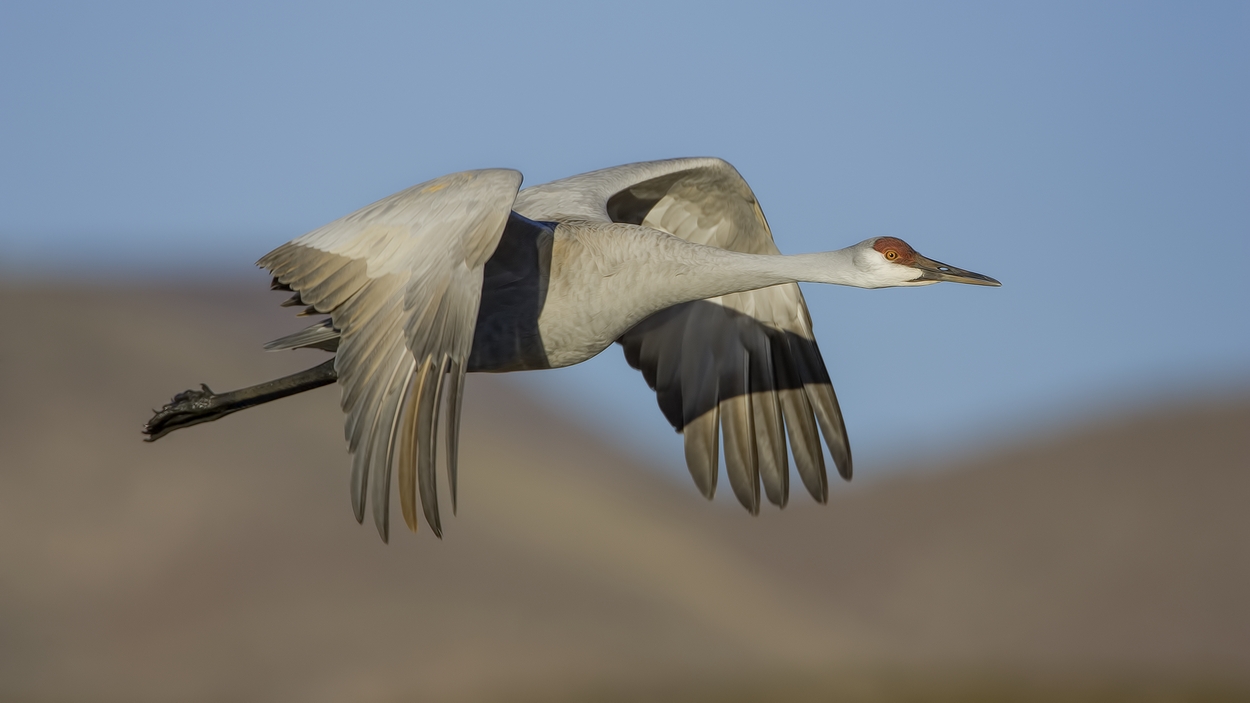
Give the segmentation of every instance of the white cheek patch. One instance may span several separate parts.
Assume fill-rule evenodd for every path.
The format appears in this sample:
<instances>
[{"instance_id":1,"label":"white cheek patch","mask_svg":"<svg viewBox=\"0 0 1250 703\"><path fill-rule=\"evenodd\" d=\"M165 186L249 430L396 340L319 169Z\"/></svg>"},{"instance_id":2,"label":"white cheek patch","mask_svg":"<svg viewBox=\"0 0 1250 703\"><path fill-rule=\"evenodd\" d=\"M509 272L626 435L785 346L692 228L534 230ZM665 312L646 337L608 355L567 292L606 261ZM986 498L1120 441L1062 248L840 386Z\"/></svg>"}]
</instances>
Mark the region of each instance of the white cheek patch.
<instances>
[{"instance_id":1,"label":"white cheek patch","mask_svg":"<svg viewBox=\"0 0 1250 703\"><path fill-rule=\"evenodd\" d=\"M915 268L887 260L883 254L872 247L873 240L867 240L857 245L852 260L855 271L845 277L845 284L866 288L907 287L930 285L938 281L918 280L923 272Z\"/></svg>"},{"instance_id":2,"label":"white cheek patch","mask_svg":"<svg viewBox=\"0 0 1250 703\"><path fill-rule=\"evenodd\" d=\"M867 273L875 287L886 287L926 285L934 281L915 281L923 273L918 269L888 261L884 256L874 250L875 257L864 257L872 259Z\"/></svg>"},{"instance_id":3,"label":"white cheek patch","mask_svg":"<svg viewBox=\"0 0 1250 703\"><path fill-rule=\"evenodd\" d=\"M885 267L889 270L888 275L895 277L897 282L891 285L904 286L910 286L927 285L938 282L927 280L916 280L922 275L922 271L915 268L899 264L889 264Z\"/></svg>"}]
</instances>

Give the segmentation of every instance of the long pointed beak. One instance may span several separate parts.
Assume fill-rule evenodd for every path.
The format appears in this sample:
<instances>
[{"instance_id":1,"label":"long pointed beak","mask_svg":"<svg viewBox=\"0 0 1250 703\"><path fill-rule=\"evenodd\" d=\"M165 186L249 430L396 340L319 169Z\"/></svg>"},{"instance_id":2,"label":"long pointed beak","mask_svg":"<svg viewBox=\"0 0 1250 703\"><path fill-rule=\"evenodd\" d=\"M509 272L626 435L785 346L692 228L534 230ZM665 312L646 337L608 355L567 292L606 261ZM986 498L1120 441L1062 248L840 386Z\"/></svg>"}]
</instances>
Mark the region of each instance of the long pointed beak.
<instances>
[{"instance_id":1,"label":"long pointed beak","mask_svg":"<svg viewBox=\"0 0 1250 703\"><path fill-rule=\"evenodd\" d=\"M912 266L921 272L917 280L941 281L998 287L1002 284L991 277L957 268L916 254Z\"/></svg>"}]
</instances>

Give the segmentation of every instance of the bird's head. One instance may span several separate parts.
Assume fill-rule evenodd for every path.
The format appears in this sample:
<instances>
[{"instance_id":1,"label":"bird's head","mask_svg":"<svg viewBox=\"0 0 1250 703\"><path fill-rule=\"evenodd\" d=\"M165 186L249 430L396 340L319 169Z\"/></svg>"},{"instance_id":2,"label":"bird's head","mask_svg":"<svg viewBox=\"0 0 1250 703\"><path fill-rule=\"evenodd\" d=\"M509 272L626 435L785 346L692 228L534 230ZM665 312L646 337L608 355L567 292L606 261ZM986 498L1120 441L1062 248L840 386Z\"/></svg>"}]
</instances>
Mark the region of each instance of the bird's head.
<instances>
[{"instance_id":1,"label":"bird's head","mask_svg":"<svg viewBox=\"0 0 1250 703\"><path fill-rule=\"evenodd\" d=\"M854 247L854 262L865 278L873 283L872 287L917 286L928 285L943 281L989 286L1001 286L1000 282L990 277L964 270L935 261L920 254L904 241L893 237L878 237L864 241Z\"/></svg>"}]
</instances>

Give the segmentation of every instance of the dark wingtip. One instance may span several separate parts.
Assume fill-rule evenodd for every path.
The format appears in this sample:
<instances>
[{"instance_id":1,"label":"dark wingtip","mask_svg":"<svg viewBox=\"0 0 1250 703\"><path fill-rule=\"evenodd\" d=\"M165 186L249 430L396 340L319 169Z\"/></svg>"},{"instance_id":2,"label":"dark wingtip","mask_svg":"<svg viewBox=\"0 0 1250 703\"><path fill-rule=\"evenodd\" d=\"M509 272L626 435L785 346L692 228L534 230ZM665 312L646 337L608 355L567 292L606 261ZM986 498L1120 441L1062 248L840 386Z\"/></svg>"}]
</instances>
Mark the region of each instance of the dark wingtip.
<instances>
[{"instance_id":1,"label":"dark wingtip","mask_svg":"<svg viewBox=\"0 0 1250 703\"><path fill-rule=\"evenodd\" d=\"M437 502L427 502L426 495L422 494L422 502L423 512L427 522L435 535L441 539L442 533L441 521L438 512ZM432 500L437 501L437 497Z\"/></svg>"},{"instance_id":2,"label":"dark wingtip","mask_svg":"<svg viewBox=\"0 0 1250 703\"><path fill-rule=\"evenodd\" d=\"M713 500L716 492L716 484L715 480L707 480L707 475L697 473L691 470L691 474L697 489L702 496L708 500Z\"/></svg>"},{"instance_id":3,"label":"dark wingtip","mask_svg":"<svg viewBox=\"0 0 1250 703\"><path fill-rule=\"evenodd\" d=\"M853 475L853 462L851 448L848 441L846 441L845 429L843 426L842 431L842 441L835 446L831 445L830 447L833 459L839 475L845 482L850 482Z\"/></svg>"}]
</instances>

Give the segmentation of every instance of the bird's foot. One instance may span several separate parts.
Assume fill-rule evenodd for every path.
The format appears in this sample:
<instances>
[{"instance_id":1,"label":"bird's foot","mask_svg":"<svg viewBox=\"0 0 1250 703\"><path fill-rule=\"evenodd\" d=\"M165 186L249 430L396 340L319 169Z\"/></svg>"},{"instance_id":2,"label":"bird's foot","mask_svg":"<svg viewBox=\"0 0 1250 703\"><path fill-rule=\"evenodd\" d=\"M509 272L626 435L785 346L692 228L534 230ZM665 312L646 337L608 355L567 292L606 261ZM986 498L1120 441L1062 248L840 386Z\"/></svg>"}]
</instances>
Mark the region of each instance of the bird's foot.
<instances>
[{"instance_id":1,"label":"bird's foot","mask_svg":"<svg viewBox=\"0 0 1250 703\"><path fill-rule=\"evenodd\" d=\"M222 397L215 393L206 384L201 384L201 390L189 390L179 393L153 416L143 427L143 433L147 435L145 441L152 442L176 430L195 425L216 420L239 409L219 400Z\"/></svg>"},{"instance_id":2,"label":"bird's foot","mask_svg":"<svg viewBox=\"0 0 1250 703\"><path fill-rule=\"evenodd\" d=\"M334 383L338 379L334 358L315 367L287 376L253 386L224 393L216 393L201 383L201 390L188 390L178 394L145 424L143 431L148 442L154 441L175 430L216 420L241 410L295 394Z\"/></svg>"}]
</instances>

